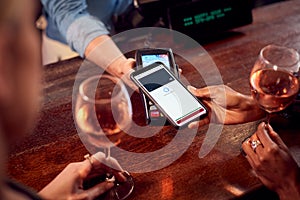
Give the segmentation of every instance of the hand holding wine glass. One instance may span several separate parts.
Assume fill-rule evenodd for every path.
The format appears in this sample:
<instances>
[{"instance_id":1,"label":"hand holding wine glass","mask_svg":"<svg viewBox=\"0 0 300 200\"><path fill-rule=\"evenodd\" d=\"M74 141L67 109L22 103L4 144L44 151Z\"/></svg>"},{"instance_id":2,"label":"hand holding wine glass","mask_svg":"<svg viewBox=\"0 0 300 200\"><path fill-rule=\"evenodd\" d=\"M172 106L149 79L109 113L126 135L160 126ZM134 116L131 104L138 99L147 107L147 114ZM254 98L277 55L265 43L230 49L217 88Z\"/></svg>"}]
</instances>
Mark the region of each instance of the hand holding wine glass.
<instances>
[{"instance_id":1,"label":"hand holding wine glass","mask_svg":"<svg viewBox=\"0 0 300 200\"><path fill-rule=\"evenodd\" d=\"M289 106L294 100L299 90L299 85L298 74L300 62L299 59L299 55L297 51L293 49L282 46L272 44L268 45L261 49L260 53L252 69L250 77L251 94L255 101L258 103L259 107L267 112L266 126L270 123L270 119L272 114L283 110ZM249 143L255 153L257 147L261 145L260 140L251 140L248 136L242 143ZM241 152L245 155L245 153L241 148Z\"/></svg>"},{"instance_id":2,"label":"hand holding wine glass","mask_svg":"<svg viewBox=\"0 0 300 200\"><path fill-rule=\"evenodd\" d=\"M104 162L110 167L114 166L109 164L110 156L110 149L122 142L122 138L125 134L130 125L132 116L132 111L131 102L125 86L118 78L108 75L101 75L91 77L83 81L79 87L79 93L76 101L75 116L77 127L79 130L79 135L86 146L93 154L103 148L108 162ZM108 199L116 199L121 200L126 198L132 191L134 186L133 179L128 172L124 172L124 176L128 179L124 182L115 182L115 186L108 195ZM114 180L112 173L107 175L107 180Z\"/></svg>"},{"instance_id":3,"label":"hand holding wine glass","mask_svg":"<svg viewBox=\"0 0 300 200\"><path fill-rule=\"evenodd\" d=\"M299 71L299 55L296 50L282 46L272 45L268 45L261 50L258 58L251 72L250 81L252 95L260 107L268 113L268 118L266 123L260 123L255 133L242 142L242 153L246 158L257 176L265 186L275 191L279 195L280 199L299 199L299 170L296 162L293 158L289 150L280 137L273 129L269 123L270 115L283 110L289 106L293 101L299 90L298 69Z\"/></svg>"},{"instance_id":4,"label":"hand holding wine glass","mask_svg":"<svg viewBox=\"0 0 300 200\"><path fill-rule=\"evenodd\" d=\"M270 115L273 113L283 110L290 105L293 101L299 90L298 69L299 71L299 55L297 51L293 49L281 46L271 44L265 47L261 50L258 58L253 68L250 76L250 80L251 92L253 97L257 102L260 107L267 112L268 116L267 123L269 123Z\"/></svg>"}]
</instances>

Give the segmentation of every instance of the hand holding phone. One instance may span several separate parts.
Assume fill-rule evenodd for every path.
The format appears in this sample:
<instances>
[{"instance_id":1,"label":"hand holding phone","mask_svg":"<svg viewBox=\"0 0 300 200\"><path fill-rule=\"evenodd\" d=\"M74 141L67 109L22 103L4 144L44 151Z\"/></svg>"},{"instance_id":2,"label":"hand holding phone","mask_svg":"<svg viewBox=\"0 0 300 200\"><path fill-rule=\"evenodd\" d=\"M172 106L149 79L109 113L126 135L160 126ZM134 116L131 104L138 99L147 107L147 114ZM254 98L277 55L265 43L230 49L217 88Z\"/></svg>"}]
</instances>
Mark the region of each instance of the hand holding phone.
<instances>
[{"instance_id":1,"label":"hand holding phone","mask_svg":"<svg viewBox=\"0 0 300 200\"><path fill-rule=\"evenodd\" d=\"M150 65L145 68L140 69L136 71L131 74L131 78L144 93L163 113L171 124L178 128L184 127L192 121L197 120L203 117L207 114L207 110L203 104L185 88L183 84L172 74L162 62L157 62Z\"/></svg>"}]
</instances>

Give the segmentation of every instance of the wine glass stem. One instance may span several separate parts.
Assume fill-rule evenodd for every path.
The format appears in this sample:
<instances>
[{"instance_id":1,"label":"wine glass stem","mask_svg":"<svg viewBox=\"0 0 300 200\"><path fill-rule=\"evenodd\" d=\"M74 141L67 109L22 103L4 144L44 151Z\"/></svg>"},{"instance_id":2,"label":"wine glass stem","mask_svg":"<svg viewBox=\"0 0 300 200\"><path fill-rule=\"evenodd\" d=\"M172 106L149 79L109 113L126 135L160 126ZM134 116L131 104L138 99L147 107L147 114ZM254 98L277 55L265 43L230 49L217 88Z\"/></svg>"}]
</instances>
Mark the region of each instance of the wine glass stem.
<instances>
[{"instance_id":1,"label":"wine glass stem","mask_svg":"<svg viewBox=\"0 0 300 200\"><path fill-rule=\"evenodd\" d=\"M111 199L115 199L119 200L119 198L120 200L119 195L116 189L116 188L118 185L119 184L115 182L115 186L112 190L114 194L111 198ZM107 161L110 162L110 160L109 161L111 152L110 149L111 151L110 147L108 147L104 149L104 151ZM108 180L111 179L115 179L115 178L112 172L112 169L110 167L112 166L109 166L109 169L106 175ZM111 195L113 194L111 193L110 193ZM112 163L108 163L110 164Z\"/></svg>"},{"instance_id":2,"label":"wine glass stem","mask_svg":"<svg viewBox=\"0 0 300 200\"><path fill-rule=\"evenodd\" d=\"M271 123L270 122L271 114L269 113L267 113L266 119L266 123L267 125Z\"/></svg>"},{"instance_id":3,"label":"wine glass stem","mask_svg":"<svg viewBox=\"0 0 300 200\"><path fill-rule=\"evenodd\" d=\"M108 163L107 162L109 169L109 170L106 176L107 176L108 179L111 179L113 176L112 169L109 167L111 167L110 164L111 166L110 159L111 152L110 149L111 151L110 147L106 147L104 150L104 154L105 152L106 159Z\"/></svg>"},{"instance_id":4,"label":"wine glass stem","mask_svg":"<svg viewBox=\"0 0 300 200\"><path fill-rule=\"evenodd\" d=\"M266 121L267 126L269 123L270 125L271 118L276 114L273 112L267 112Z\"/></svg>"},{"instance_id":5,"label":"wine glass stem","mask_svg":"<svg viewBox=\"0 0 300 200\"><path fill-rule=\"evenodd\" d=\"M105 155L107 160L108 159L110 158L110 147L108 147L104 149Z\"/></svg>"}]
</instances>

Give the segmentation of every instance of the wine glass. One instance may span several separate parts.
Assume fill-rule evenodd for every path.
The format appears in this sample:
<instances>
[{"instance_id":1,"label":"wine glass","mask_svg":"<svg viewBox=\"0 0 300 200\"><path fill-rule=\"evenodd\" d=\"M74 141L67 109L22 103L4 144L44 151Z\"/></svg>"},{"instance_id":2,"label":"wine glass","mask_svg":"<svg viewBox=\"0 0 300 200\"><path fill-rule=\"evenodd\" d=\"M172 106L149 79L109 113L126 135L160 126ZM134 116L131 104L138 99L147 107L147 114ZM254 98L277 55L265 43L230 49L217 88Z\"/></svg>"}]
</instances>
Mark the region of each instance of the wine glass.
<instances>
[{"instance_id":1,"label":"wine glass","mask_svg":"<svg viewBox=\"0 0 300 200\"><path fill-rule=\"evenodd\" d=\"M77 126L80 130L81 137L87 145L96 149L103 148L105 152L106 158L110 158L110 149L114 146L119 144L122 140L122 138L130 125L132 117L132 110L130 98L125 86L118 78L108 75L96 75L84 80L79 87L79 93L76 100L75 117ZM133 179L129 173L124 174L127 179L125 182L118 183L116 180L114 188L107 194L109 195L108 199L115 199L122 200L129 196L132 191L134 186ZM107 179L113 179L112 174L107 174Z\"/></svg>"},{"instance_id":2,"label":"wine glass","mask_svg":"<svg viewBox=\"0 0 300 200\"><path fill-rule=\"evenodd\" d=\"M267 112L267 119L266 123L269 123L272 114L283 110L291 104L295 98L299 90L298 69L299 71L299 55L297 51L288 47L280 46L274 44L270 44L261 49L260 53L257 59L251 72L250 79L251 92L253 97L257 102L260 107Z\"/></svg>"}]
</instances>

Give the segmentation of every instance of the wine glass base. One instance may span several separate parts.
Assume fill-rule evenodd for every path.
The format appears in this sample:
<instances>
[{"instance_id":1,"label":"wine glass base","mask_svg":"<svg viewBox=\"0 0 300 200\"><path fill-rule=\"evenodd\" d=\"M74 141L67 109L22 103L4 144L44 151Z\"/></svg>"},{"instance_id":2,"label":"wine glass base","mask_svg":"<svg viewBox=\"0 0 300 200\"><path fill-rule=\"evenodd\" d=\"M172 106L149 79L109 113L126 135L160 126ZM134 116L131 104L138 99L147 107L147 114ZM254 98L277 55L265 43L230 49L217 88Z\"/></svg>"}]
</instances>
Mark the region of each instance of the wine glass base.
<instances>
[{"instance_id":1,"label":"wine glass base","mask_svg":"<svg viewBox=\"0 0 300 200\"><path fill-rule=\"evenodd\" d=\"M133 177L128 173L126 172L122 174L126 177L127 180L124 182L115 182L115 186L105 195L104 200L123 200L127 198L132 192L134 188L134 184Z\"/></svg>"}]
</instances>

